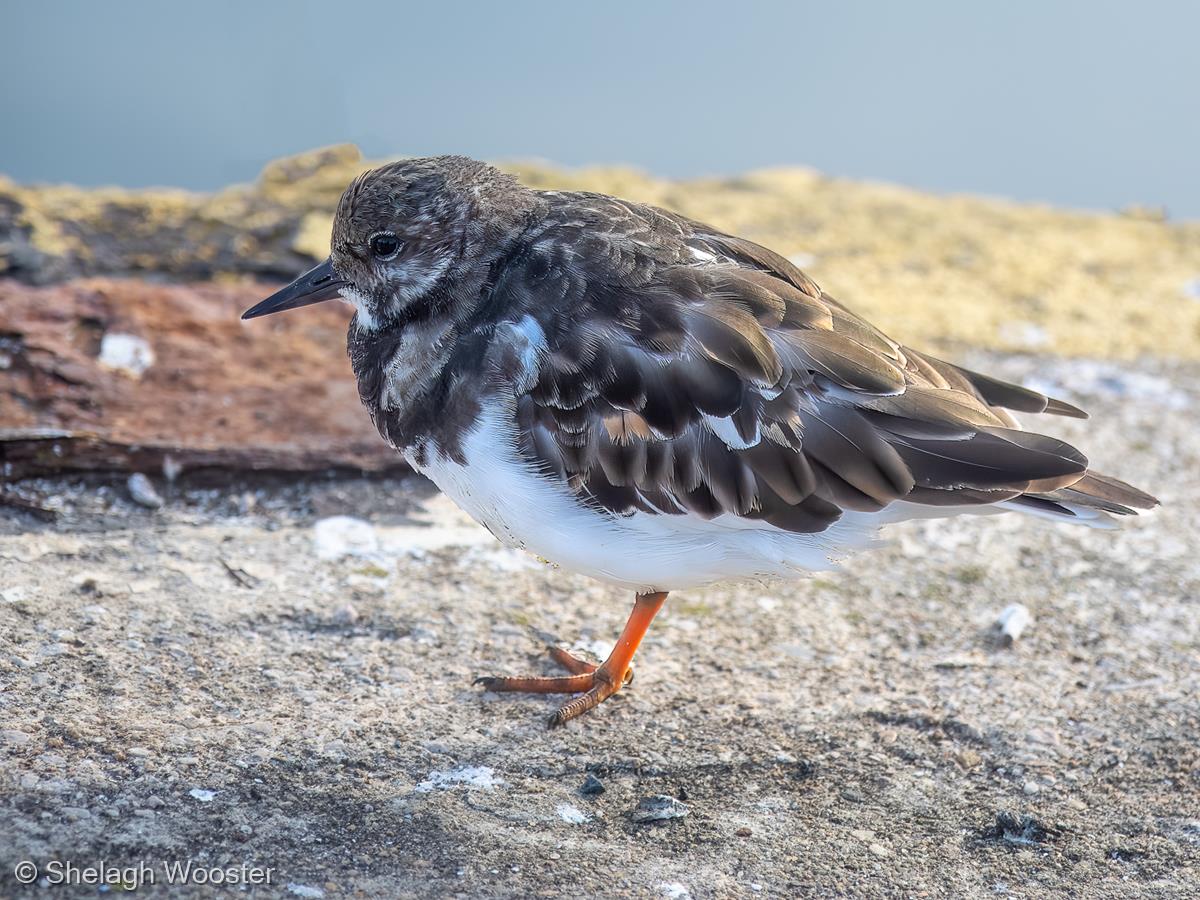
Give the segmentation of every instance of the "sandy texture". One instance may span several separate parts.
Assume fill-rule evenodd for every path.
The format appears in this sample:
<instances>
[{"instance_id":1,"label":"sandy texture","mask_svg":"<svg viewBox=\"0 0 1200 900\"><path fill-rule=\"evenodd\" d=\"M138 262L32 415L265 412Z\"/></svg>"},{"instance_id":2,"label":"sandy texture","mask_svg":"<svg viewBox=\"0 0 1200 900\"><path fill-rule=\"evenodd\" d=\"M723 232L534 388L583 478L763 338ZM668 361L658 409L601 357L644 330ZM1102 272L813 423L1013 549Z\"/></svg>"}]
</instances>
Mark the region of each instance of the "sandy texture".
<instances>
[{"instance_id":1,"label":"sandy texture","mask_svg":"<svg viewBox=\"0 0 1200 900\"><path fill-rule=\"evenodd\" d=\"M1165 507L1112 533L1050 525L1018 516L908 524L893 531L893 543L836 573L788 585L725 586L673 595L639 655L635 685L586 719L549 733L543 725L554 700L483 694L469 685L476 673L553 672L541 653L542 633L601 653L618 632L631 598L501 548L416 480L334 481L170 491L157 512L129 503L122 486L90 481L42 486L60 499L62 518L52 526L6 512L0 531L0 896L48 896L12 881L16 860L159 864L163 860L272 867L273 885L249 896L726 896L1193 897L1200 893L1200 563L1196 555L1198 439L1193 419L1200 379L1195 367L980 357L966 361L1061 393L1095 412L1092 422L1051 421L1054 431L1081 443L1100 467L1158 493ZM1034 619L1012 648L995 641L989 625L1009 603L1024 603ZM211 896L209 888L166 889L161 877L149 895ZM580 793L598 778L603 793Z\"/></svg>"},{"instance_id":2,"label":"sandy texture","mask_svg":"<svg viewBox=\"0 0 1200 900\"><path fill-rule=\"evenodd\" d=\"M1131 358L1148 353L1194 359L1200 357L1200 223L1172 223L1147 210L1115 214L1080 213L976 197L941 197L889 185L845 181L800 168L766 170L732 178L671 181L616 167L569 170L526 163L506 165L532 187L598 190L661 205L763 243L793 258L831 293L903 341L939 351L971 346ZM338 197L355 174L381 161L364 161L355 148L342 145L272 162L254 185L236 185L210 195L165 191L82 190L68 186L22 186L0 179L0 275L44 284L84 275L142 275L180 280L242 276L288 280L327 254L332 213Z\"/></svg>"}]
</instances>

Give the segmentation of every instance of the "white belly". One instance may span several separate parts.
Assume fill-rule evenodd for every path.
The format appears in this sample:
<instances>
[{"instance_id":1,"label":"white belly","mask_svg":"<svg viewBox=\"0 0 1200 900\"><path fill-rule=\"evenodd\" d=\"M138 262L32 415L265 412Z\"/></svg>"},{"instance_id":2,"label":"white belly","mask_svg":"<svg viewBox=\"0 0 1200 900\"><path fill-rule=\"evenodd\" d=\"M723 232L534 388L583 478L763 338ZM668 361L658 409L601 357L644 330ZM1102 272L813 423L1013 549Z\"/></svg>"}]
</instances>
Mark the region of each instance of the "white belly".
<instances>
[{"instance_id":1,"label":"white belly","mask_svg":"<svg viewBox=\"0 0 1200 900\"><path fill-rule=\"evenodd\" d=\"M503 409L486 413L463 444L465 466L431 452L419 470L506 545L524 549L564 568L636 591L675 590L724 580L796 577L805 572L829 568L839 557L870 544L881 518L852 513L821 534L798 534L727 514L708 521L691 515L656 515L638 512L626 517L582 508L566 486L543 477L517 453Z\"/></svg>"}]
</instances>

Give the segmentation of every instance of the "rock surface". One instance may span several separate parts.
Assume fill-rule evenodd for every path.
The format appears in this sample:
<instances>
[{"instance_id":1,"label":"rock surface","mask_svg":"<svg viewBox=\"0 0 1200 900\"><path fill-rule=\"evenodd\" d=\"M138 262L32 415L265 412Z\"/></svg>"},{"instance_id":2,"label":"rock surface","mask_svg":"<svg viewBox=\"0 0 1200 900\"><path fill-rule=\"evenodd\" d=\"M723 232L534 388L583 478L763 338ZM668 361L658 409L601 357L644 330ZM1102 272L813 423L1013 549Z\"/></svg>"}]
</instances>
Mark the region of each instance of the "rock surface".
<instances>
[{"instance_id":1,"label":"rock surface","mask_svg":"<svg viewBox=\"0 0 1200 900\"><path fill-rule=\"evenodd\" d=\"M48 896L43 888L18 889L10 874L19 859L270 866L273 888L250 896L715 897L745 896L1194 897L1200 894L1200 565L1197 557L1200 370L1184 364L1109 365L1106 379L1086 378L1089 363L1029 357L963 359L1003 377L1061 379L1094 419L1049 422L1054 431L1086 448L1098 466L1158 493L1164 507L1107 533L1012 516L909 523L893 530L890 544L837 572L790 584L725 586L673 595L639 653L634 684L584 719L552 732L543 725L556 699L481 693L470 684L479 673L551 673L543 636L602 649L616 637L632 598L501 547L415 478L229 485L217 490L178 486L155 511L131 502L122 479L34 483L60 500L61 518L49 525L10 510L0 518L0 896ZM318 553L317 522L352 516L366 553ZM1027 606L1036 622L1008 649L995 640L993 622L1012 603ZM631 813L653 794L686 803L688 817L638 824ZM1151 377L1172 389L1132 396L1120 386ZM152 894L208 898L213 888L193 885ZM590 773L603 782L604 792L580 792Z\"/></svg>"},{"instance_id":2,"label":"rock surface","mask_svg":"<svg viewBox=\"0 0 1200 900\"><path fill-rule=\"evenodd\" d=\"M346 307L335 303L307 310L303 314L242 323L239 314L264 295L264 288L253 284L172 286L129 280L88 280L37 289L0 278L0 464L8 478L76 470L123 470L175 474L197 468L311 471L333 468L376 471L402 467L402 460L382 443L361 407L345 352Z\"/></svg>"},{"instance_id":3,"label":"rock surface","mask_svg":"<svg viewBox=\"0 0 1200 900\"><path fill-rule=\"evenodd\" d=\"M1200 223L1172 223L1140 214L1093 214L965 196L940 197L893 186L833 179L807 169L772 169L729 178L671 181L620 168L557 169L545 165L510 164L505 166L532 187L597 190L657 204L764 243L798 261L826 290L902 340L936 351L968 341L973 346L1132 358L1148 353L1200 359L1200 304L1195 301L1200 280ZM31 187L0 180L0 276L43 285L81 276L139 276L186 281L235 275L286 282L327 254L332 213L338 197L354 176L377 161L364 161L354 147L340 145L269 164L255 184L234 186L210 195L168 191L85 190L66 186Z\"/></svg>"}]
</instances>

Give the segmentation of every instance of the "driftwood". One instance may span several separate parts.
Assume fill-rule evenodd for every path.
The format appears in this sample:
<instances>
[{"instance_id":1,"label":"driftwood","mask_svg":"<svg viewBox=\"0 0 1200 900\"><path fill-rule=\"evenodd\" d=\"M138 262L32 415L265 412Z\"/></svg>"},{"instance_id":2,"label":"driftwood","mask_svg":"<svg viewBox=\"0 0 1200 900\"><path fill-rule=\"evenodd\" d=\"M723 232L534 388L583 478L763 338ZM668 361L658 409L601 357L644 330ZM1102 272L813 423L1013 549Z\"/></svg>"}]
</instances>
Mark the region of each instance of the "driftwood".
<instances>
[{"instance_id":1,"label":"driftwood","mask_svg":"<svg viewBox=\"0 0 1200 900\"><path fill-rule=\"evenodd\" d=\"M254 285L161 286L135 281L91 280L40 289L0 280L0 474L5 482L38 475L85 471L175 473L205 469L298 472L332 469L378 472L404 467L401 459L380 440L360 405L344 348L347 311L337 303L259 322L241 323L239 313L270 289Z\"/></svg>"}]
</instances>

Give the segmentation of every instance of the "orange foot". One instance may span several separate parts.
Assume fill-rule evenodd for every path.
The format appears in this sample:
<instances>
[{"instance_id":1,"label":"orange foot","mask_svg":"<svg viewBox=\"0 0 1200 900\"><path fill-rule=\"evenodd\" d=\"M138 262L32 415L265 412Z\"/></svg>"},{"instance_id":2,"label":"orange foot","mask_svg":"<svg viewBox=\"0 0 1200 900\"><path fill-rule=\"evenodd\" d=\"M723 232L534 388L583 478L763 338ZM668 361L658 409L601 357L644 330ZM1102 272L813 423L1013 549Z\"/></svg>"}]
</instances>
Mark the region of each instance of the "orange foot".
<instances>
[{"instance_id":1,"label":"orange foot","mask_svg":"<svg viewBox=\"0 0 1200 900\"><path fill-rule=\"evenodd\" d=\"M484 676L473 682L491 691L504 692L559 693L580 693L561 707L549 719L550 727L560 726L597 706L632 681L633 673L630 663L651 622L666 600L666 591L637 595L633 610L610 656L599 667L583 661L556 647L549 648L551 657L569 671L572 675L556 677L537 676L529 677Z\"/></svg>"}]
</instances>

